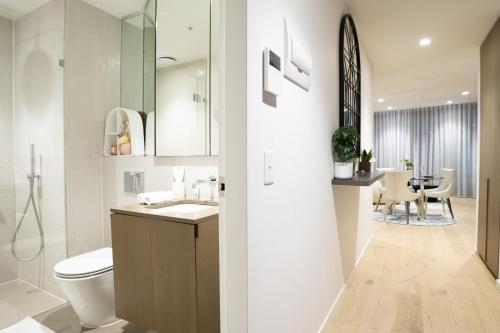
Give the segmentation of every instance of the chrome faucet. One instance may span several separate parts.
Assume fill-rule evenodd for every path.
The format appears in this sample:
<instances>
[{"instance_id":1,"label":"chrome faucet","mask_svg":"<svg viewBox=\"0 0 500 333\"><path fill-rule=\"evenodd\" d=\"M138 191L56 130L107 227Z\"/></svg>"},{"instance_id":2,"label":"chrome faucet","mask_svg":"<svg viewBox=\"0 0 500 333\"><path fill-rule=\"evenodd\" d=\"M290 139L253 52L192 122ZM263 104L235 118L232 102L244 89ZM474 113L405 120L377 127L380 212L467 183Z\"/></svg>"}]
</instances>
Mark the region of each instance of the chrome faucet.
<instances>
[{"instance_id":1,"label":"chrome faucet","mask_svg":"<svg viewBox=\"0 0 500 333\"><path fill-rule=\"evenodd\" d=\"M217 184L217 180L215 176L209 176L208 179L197 179L193 182L192 189L195 194L198 201L200 198L199 184L205 183L210 185L211 191L211 201L214 201L215 191L215 189Z\"/></svg>"}]
</instances>

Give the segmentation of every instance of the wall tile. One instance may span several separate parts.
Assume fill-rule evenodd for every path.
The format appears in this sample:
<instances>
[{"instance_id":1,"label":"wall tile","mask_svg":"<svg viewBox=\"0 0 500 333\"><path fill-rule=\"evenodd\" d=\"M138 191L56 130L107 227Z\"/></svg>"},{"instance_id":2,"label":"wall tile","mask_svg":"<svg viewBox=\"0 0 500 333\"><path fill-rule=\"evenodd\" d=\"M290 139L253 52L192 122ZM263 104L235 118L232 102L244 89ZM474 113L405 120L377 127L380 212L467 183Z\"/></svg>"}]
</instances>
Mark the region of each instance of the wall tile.
<instances>
[{"instance_id":1,"label":"wall tile","mask_svg":"<svg viewBox=\"0 0 500 333\"><path fill-rule=\"evenodd\" d=\"M120 104L120 39L121 33L120 20L98 9L80 1L66 1L65 20L65 110L64 122L65 136L65 161L68 238L68 248L70 256L97 249L104 246L102 212L103 199L102 192L102 173L101 158L103 142L104 122L107 112Z\"/></svg>"}]
</instances>

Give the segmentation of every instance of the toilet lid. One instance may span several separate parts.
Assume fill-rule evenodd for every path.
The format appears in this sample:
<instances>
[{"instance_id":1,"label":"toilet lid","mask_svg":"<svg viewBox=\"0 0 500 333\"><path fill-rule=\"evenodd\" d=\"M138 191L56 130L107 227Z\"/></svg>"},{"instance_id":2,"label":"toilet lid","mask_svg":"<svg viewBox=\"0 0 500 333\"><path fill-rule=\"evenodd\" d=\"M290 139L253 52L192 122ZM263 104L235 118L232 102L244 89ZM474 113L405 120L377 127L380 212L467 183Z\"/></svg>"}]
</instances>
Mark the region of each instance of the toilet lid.
<instances>
[{"instance_id":1,"label":"toilet lid","mask_svg":"<svg viewBox=\"0 0 500 333\"><path fill-rule=\"evenodd\" d=\"M64 260L55 265L54 270L56 274L60 276L75 277L75 276L80 277L94 275L98 273L106 272L112 269L113 265L112 249L108 247L73 257Z\"/></svg>"}]
</instances>

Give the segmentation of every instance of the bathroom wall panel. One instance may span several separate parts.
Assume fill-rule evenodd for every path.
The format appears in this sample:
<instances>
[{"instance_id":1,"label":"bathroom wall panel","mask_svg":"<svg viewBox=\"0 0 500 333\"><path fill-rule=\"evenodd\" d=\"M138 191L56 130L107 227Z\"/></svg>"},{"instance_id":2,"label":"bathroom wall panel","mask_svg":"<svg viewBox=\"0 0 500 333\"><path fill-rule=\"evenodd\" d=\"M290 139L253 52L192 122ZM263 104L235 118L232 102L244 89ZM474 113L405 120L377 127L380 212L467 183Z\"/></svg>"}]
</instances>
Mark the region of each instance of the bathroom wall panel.
<instances>
[{"instance_id":1,"label":"bathroom wall panel","mask_svg":"<svg viewBox=\"0 0 500 333\"><path fill-rule=\"evenodd\" d=\"M120 49L121 23L119 19L81 1L66 1L65 18L65 40L64 101L64 127L65 165L68 233L68 250L70 256L99 248L104 246L103 199L102 180L103 176L101 163L105 117L110 110L120 105Z\"/></svg>"},{"instance_id":2,"label":"bathroom wall panel","mask_svg":"<svg viewBox=\"0 0 500 333\"><path fill-rule=\"evenodd\" d=\"M42 175L40 185L35 187L35 194L45 234L45 250L42 256L33 261L17 263L18 277L56 295L62 295L53 278L53 265L66 257L65 218L65 203L64 178L60 176L64 173L63 122L63 70L58 64L63 55L64 0L53 0L15 21L14 26L14 139L15 185L16 214L19 220L29 195L29 184L25 176L30 172L30 145L35 143L36 165L36 172ZM40 239L33 212L30 208L18 235L18 254L24 257L33 256L38 250Z\"/></svg>"},{"instance_id":3,"label":"bathroom wall panel","mask_svg":"<svg viewBox=\"0 0 500 333\"><path fill-rule=\"evenodd\" d=\"M0 18L0 128L0 247L1 251L0 260L0 283L15 279L17 276L17 269L15 260L10 256L8 251L4 251L6 246L10 243L15 226L14 175L13 150L13 100L12 96L13 78L13 22L7 19Z\"/></svg>"}]
</instances>

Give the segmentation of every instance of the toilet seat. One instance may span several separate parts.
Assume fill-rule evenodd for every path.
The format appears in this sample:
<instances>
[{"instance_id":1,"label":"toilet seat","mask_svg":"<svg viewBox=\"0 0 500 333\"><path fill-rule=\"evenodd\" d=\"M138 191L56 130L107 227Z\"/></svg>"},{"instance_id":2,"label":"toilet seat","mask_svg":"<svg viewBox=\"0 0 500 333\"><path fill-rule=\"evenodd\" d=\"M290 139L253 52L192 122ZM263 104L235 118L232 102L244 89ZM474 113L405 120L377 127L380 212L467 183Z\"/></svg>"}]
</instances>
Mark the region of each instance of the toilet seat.
<instances>
[{"instance_id":1,"label":"toilet seat","mask_svg":"<svg viewBox=\"0 0 500 333\"><path fill-rule=\"evenodd\" d=\"M113 266L112 249L108 247L66 259L55 265L54 272L57 277L63 279L78 279L87 278L104 274L113 270Z\"/></svg>"}]
</instances>

